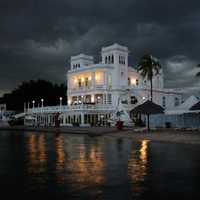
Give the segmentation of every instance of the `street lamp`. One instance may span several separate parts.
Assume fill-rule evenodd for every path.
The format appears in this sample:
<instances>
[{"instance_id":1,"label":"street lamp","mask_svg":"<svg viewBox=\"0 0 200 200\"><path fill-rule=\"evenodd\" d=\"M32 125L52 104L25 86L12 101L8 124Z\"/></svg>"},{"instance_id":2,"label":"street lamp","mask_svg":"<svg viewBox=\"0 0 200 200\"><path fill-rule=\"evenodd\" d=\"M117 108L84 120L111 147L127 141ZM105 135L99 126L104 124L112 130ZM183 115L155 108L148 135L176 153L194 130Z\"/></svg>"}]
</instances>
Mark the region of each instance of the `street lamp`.
<instances>
[{"instance_id":1,"label":"street lamp","mask_svg":"<svg viewBox=\"0 0 200 200\"><path fill-rule=\"evenodd\" d=\"M32 107L34 110L35 105L35 101L33 99L32 103Z\"/></svg>"},{"instance_id":2,"label":"street lamp","mask_svg":"<svg viewBox=\"0 0 200 200\"><path fill-rule=\"evenodd\" d=\"M45 106L44 105L43 102L44 104L44 99L41 99L41 107Z\"/></svg>"},{"instance_id":3,"label":"street lamp","mask_svg":"<svg viewBox=\"0 0 200 200\"><path fill-rule=\"evenodd\" d=\"M60 99L60 108L62 105L62 97L58 98Z\"/></svg>"}]
</instances>

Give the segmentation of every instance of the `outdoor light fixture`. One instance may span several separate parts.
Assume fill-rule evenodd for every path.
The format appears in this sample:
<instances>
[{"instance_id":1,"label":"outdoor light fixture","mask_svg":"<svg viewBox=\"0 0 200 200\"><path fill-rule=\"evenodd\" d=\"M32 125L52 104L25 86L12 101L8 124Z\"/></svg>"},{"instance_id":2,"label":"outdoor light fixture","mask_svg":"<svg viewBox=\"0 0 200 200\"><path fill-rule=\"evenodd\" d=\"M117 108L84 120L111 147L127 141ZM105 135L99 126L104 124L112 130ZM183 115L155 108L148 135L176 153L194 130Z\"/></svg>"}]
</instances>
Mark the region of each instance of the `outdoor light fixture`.
<instances>
[{"instance_id":1,"label":"outdoor light fixture","mask_svg":"<svg viewBox=\"0 0 200 200\"><path fill-rule=\"evenodd\" d=\"M35 102L33 99L32 104L33 104L32 106L33 110L34 108L35 104L34 106Z\"/></svg>"},{"instance_id":2,"label":"outdoor light fixture","mask_svg":"<svg viewBox=\"0 0 200 200\"><path fill-rule=\"evenodd\" d=\"M60 108L62 105L62 97L58 98L60 99Z\"/></svg>"},{"instance_id":3,"label":"outdoor light fixture","mask_svg":"<svg viewBox=\"0 0 200 200\"><path fill-rule=\"evenodd\" d=\"M44 99L41 99L42 106L41 104L42 108L43 106Z\"/></svg>"},{"instance_id":4,"label":"outdoor light fixture","mask_svg":"<svg viewBox=\"0 0 200 200\"><path fill-rule=\"evenodd\" d=\"M136 79L132 78L131 79L131 85L136 85Z\"/></svg>"}]
</instances>

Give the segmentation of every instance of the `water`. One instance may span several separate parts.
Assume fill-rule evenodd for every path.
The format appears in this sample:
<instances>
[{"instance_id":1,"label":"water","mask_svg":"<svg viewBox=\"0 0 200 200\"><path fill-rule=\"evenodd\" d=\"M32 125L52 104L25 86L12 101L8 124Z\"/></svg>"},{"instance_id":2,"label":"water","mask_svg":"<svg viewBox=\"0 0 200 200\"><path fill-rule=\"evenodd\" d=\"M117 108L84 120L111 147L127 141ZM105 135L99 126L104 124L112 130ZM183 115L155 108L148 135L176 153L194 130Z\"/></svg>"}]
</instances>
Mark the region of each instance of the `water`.
<instances>
[{"instance_id":1,"label":"water","mask_svg":"<svg viewBox=\"0 0 200 200\"><path fill-rule=\"evenodd\" d=\"M44 133L0 132L0 186L1 196L6 195L7 198L11 196L30 199L44 198L45 199L96 199L100 200L143 199L165 199L174 198L191 199L200 197L200 145L161 143L153 142L144 140L139 142L135 142L131 139L125 138L113 138L108 136L96 137L91 137L80 135L75 135Z\"/></svg>"}]
</instances>

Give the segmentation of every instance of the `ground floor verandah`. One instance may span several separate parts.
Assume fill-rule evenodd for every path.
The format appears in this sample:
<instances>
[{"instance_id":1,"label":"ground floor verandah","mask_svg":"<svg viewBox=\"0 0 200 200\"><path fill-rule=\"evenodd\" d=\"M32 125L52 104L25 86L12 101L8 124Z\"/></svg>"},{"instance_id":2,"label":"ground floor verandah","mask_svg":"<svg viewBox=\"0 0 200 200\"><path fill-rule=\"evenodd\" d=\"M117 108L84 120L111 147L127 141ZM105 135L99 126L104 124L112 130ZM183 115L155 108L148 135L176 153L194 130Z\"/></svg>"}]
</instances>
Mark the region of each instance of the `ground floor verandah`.
<instances>
[{"instance_id":1,"label":"ground floor verandah","mask_svg":"<svg viewBox=\"0 0 200 200\"><path fill-rule=\"evenodd\" d=\"M59 122L59 126L108 126L110 125L108 121L111 117L112 113L111 112L93 113L87 113L76 112L72 113L39 113L31 115L31 117L25 119L24 123L28 126L55 126L57 122L58 124Z\"/></svg>"}]
</instances>

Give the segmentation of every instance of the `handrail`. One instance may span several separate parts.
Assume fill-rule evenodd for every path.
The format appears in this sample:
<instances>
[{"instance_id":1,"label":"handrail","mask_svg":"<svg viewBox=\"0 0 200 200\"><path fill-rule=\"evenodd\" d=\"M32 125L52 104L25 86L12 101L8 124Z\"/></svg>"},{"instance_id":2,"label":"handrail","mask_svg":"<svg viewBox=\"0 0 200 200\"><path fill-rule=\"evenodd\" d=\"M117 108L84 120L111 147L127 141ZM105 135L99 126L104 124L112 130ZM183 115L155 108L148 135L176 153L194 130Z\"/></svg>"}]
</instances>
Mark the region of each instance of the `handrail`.
<instances>
[{"instance_id":1,"label":"handrail","mask_svg":"<svg viewBox=\"0 0 200 200\"><path fill-rule=\"evenodd\" d=\"M81 104L79 105L63 106L48 106L44 107L34 108L27 109L27 113L51 113L62 112L79 111L93 111L110 110L108 111L114 110L114 107L112 105L104 104L97 104L93 105L85 104Z\"/></svg>"}]
</instances>

